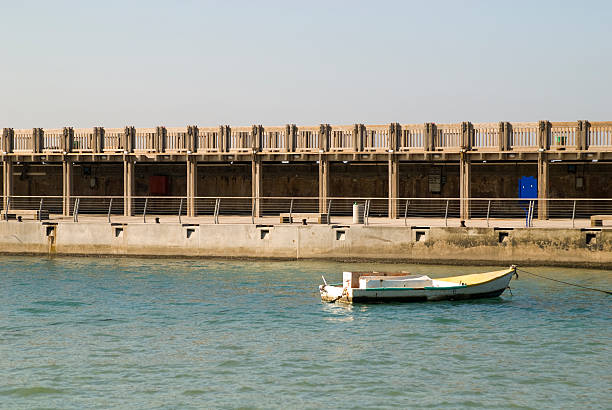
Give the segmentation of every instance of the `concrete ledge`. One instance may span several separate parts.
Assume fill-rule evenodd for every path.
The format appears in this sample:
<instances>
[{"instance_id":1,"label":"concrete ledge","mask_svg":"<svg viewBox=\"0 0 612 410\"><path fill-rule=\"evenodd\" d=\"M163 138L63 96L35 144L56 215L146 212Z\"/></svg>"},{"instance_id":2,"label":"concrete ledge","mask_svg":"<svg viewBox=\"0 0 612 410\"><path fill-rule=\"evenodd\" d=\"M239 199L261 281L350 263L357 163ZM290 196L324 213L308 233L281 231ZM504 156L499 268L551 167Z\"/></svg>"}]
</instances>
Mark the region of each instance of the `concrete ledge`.
<instances>
[{"instance_id":1,"label":"concrete ledge","mask_svg":"<svg viewBox=\"0 0 612 410\"><path fill-rule=\"evenodd\" d=\"M540 265L612 268L612 229L560 229L421 227L348 225L344 226L326 225L284 225L264 226L232 224L224 225L193 225L140 223L116 224L93 222L61 222L54 224L36 222L1 221L0 226L0 254L105 255L185 257L264 258L283 259L312 259L402 261L429 263L488 264L504 265L509 263Z\"/></svg>"}]
</instances>

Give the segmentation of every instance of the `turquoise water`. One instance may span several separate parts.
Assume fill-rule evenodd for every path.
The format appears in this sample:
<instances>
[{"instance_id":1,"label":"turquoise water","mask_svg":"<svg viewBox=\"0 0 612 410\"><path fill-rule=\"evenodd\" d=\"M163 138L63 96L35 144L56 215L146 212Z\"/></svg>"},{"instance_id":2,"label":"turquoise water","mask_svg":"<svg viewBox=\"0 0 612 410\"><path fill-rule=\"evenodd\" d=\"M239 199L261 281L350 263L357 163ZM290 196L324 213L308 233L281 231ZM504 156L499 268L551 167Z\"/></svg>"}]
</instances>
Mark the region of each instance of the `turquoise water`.
<instances>
[{"instance_id":1,"label":"turquoise water","mask_svg":"<svg viewBox=\"0 0 612 410\"><path fill-rule=\"evenodd\" d=\"M71 258L0 257L0 406L4 408L208 408L212 407L295 408L407 408L609 408L612 397L612 297L523 275L511 284L514 295L481 301L349 306L322 304L316 290L323 272L330 281L340 281L342 269L392 269L431 274L479 272L490 268L411 265L345 264L322 262L277 262ZM606 289L612 288L612 271L532 268L535 272Z\"/></svg>"}]
</instances>

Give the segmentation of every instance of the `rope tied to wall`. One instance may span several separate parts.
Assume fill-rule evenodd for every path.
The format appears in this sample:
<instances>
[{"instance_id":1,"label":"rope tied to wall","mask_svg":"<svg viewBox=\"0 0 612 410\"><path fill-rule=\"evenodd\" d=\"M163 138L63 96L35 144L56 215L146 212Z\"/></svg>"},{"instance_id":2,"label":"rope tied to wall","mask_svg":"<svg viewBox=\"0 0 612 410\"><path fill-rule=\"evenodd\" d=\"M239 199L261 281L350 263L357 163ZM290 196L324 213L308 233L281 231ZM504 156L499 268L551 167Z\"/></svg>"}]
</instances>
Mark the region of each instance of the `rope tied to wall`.
<instances>
[{"instance_id":1,"label":"rope tied to wall","mask_svg":"<svg viewBox=\"0 0 612 410\"><path fill-rule=\"evenodd\" d=\"M517 268L517 270L519 270L524 273L545 279L556 282L568 285L585 289L604 293L610 295L612 295L612 291L605 290L581 285L560 280L552 278L539 274L527 271L521 268Z\"/></svg>"}]
</instances>

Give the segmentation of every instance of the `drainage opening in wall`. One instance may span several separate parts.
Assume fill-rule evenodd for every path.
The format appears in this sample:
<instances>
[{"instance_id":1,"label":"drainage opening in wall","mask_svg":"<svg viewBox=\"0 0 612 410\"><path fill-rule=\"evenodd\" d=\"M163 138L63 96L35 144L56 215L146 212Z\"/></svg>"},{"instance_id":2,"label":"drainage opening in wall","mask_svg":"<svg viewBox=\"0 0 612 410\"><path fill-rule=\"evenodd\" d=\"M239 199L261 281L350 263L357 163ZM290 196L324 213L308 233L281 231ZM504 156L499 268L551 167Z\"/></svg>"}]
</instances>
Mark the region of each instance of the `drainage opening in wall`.
<instances>
[{"instance_id":1,"label":"drainage opening in wall","mask_svg":"<svg viewBox=\"0 0 612 410\"><path fill-rule=\"evenodd\" d=\"M585 237L585 241L586 245L595 245L597 242L597 237L596 233L586 233Z\"/></svg>"},{"instance_id":2,"label":"drainage opening in wall","mask_svg":"<svg viewBox=\"0 0 612 410\"><path fill-rule=\"evenodd\" d=\"M262 229L261 231L260 229L260 238L263 239L267 239L269 237L270 231L266 229Z\"/></svg>"},{"instance_id":3,"label":"drainage opening in wall","mask_svg":"<svg viewBox=\"0 0 612 410\"><path fill-rule=\"evenodd\" d=\"M191 238L195 232L195 228L187 228L185 232L186 232L186 238Z\"/></svg>"},{"instance_id":4,"label":"drainage opening in wall","mask_svg":"<svg viewBox=\"0 0 612 410\"><path fill-rule=\"evenodd\" d=\"M115 227L114 230L114 234L115 238L117 238L122 237L124 229L123 227Z\"/></svg>"},{"instance_id":5,"label":"drainage opening in wall","mask_svg":"<svg viewBox=\"0 0 612 410\"><path fill-rule=\"evenodd\" d=\"M509 233L507 232L498 232L498 241L499 243L503 243L507 242L509 237Z\"/></svg>"},{"instance_id":6,"label":"drainage opening in wall","mask_svg":"<svg viewBox=\"0 0 612 410\"><path fill-rule=\"evenodd\" d=\"M346 238L346 231L342 230L336 230L336 240L340 240L344 241Z\"/></svg>"},{"instance_id":7,"label":"drainage opening in wall","mask_svg":"<svg viewBox=\"0 0 612 410\"><path fill-rule=\"evenodd\" d=\"M424 241L426 238L426 232L424 231L416 231L415 234L415 241L417 242Z\"/></svg>"},{"instance_id":8,"label":"drainage opening in wall","mask_svg":"<svg viewBox=\"0 0 612 410\"><path fill-rule=\"evenodd\" d=\"M46 235L47 237L51 236L55 236L55 231L56 227L54 226L47 226L46 229Z\"/></svg>"}]
</instances>

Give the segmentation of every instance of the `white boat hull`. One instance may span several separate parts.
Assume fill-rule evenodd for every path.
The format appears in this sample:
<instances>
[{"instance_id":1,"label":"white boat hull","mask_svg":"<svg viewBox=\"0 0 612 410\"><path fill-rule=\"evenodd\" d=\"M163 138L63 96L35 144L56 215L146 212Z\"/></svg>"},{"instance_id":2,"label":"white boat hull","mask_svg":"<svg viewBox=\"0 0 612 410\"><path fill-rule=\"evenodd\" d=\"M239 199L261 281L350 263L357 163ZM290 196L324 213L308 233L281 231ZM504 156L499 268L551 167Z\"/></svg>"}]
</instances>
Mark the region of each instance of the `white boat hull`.
<instances>
[{"instance_id":1,"label":"white boat hull","mask_svg":"<svg viewBox=\"0 0 612 410\"><path fill-rule=\"evenodd\" d=\"M507 289L510 281L515 272L514 270L510 270L493 279L482 283L468 285L457 282L457 286L413 288L354 288L330 285L321 285L320 290L322 301L335 302L335 301L353 303L382 302L396 301L407 302L415 302L472 299L498 297Z\"/></svg>"}]
</instances>

